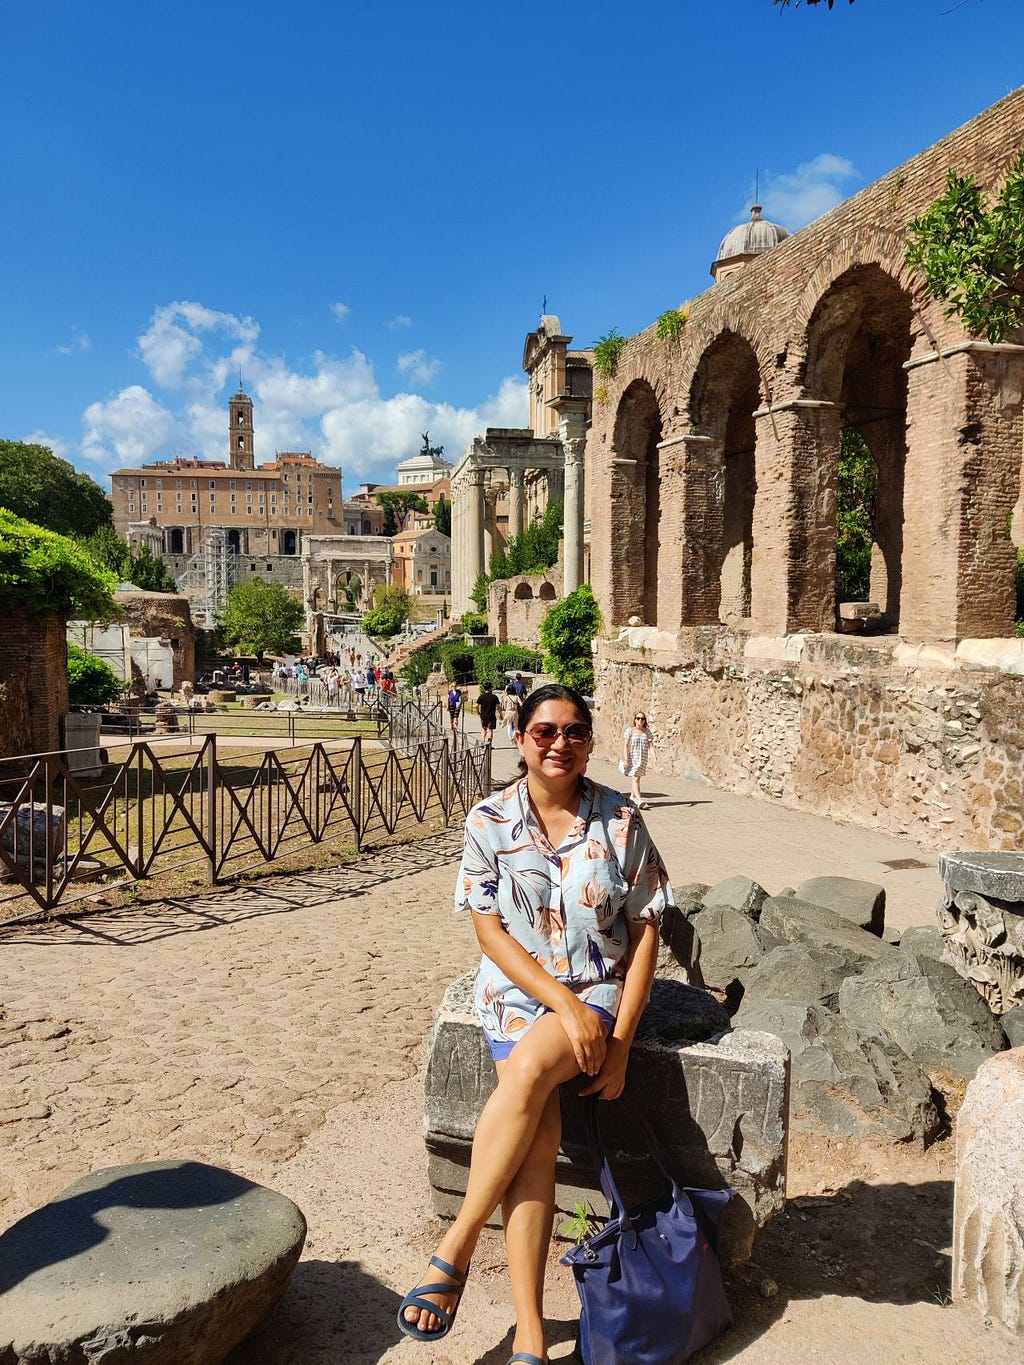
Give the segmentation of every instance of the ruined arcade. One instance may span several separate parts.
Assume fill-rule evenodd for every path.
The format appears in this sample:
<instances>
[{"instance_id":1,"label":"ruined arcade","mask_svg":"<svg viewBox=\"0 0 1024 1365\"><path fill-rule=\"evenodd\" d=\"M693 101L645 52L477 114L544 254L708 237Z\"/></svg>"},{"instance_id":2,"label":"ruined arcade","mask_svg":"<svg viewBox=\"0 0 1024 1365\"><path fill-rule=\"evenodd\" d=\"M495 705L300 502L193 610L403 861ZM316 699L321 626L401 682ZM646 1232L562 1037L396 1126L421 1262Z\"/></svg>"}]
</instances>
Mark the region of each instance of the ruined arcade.
<instances>
[{"instance_id":1,"label":"ruined arcade","mask_svg":"<svg viewBox=\"0 0 1024 1365\"><path fill-rule=\"evenodd\" d=\"M660 339L654 325L629 340L595 399L587 452L587 507L593 528L590 576L606 622L597 655L597 685L613 735L622 716L644 704L659 731L661 761L677 772L697 772L713 782L947 845L967 840L998 847L1017 843L1024 827L1020 676L1024 652L1014 636L1014 580L1021 511L1023 345L974 339L927 296L904 262L908 224L943 192L950 169L996 188L1024 146L1024 91L1020 90L797 234L718 272L715 286L688 305L677 338ZM870 585L877 635L839 638L837 628L867 609L836 602L836 514L840 445L844 427L863 437L878 470Z\"/></svg>"}]
</instances>

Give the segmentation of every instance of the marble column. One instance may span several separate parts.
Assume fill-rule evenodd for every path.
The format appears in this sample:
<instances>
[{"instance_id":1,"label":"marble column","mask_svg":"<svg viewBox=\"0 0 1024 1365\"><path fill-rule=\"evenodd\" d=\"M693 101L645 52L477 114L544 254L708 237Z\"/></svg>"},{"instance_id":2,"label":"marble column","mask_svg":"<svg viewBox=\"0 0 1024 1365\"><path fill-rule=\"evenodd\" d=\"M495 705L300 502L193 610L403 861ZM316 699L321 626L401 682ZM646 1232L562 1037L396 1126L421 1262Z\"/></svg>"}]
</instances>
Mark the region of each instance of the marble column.
<instances>
[{"instance_id":1,"label":"marble column","mask_svg":"<svg viewBox=\"0 0 1024 1365\"><path fill-rule=\"evenodd\" d=\"M508 533L510 539L520 535L523 529L523 514L524 506L523 475L520 469L508 469L509 488L508 492L509 504L509 516Z\"/></svg>"},{"instance_id":2,"label":"marble column","mask_svg":"<svg viewBox=\"0 0 1024 1365\"><path fill-rule=\"evenodd\" d=\"M580 587L583 581L583 544L585 424L581 421L562 421L560 433L564 454L564 486L565 490L563 514L564 560L564 572L563 591L566 596Z\"/></svg>"},{"instance_id":3,"label":"marble column","mask_svg":"<svg viewBox=\"0 0 1024 1365\"><path fill-rule=\"evenodd\" d=\"M467 602L480 574L486 567L484 560L484 476L483 470L475 469L468 472L466 478L467 523L466 530L466 596Z\"/></svg>"}]
</instances>

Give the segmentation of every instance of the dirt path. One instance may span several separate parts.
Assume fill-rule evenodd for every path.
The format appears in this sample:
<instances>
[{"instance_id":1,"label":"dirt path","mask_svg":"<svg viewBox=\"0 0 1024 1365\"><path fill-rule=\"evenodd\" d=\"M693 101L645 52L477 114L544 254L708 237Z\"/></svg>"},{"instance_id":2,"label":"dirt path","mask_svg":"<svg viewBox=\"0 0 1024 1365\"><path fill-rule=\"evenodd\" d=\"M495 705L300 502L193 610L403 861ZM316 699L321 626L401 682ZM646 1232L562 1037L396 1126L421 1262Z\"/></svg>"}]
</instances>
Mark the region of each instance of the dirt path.
<instances>
[{"instance_id":1,"label":"dirt path","mask_svg":"<svg viewBox=\"0 0 1024 1365\"><path fill-rule=\"evenodd\" d=\"M511 1325L500 1239L485 1234L456 1332L427 1351L400 1336L394 1320L401 1294L420 1277L439 1228L429 1210L421 1129L423 1050L432 1014L446 984L476 962L471 924L449 912L459 838L449 835L328 873L275 879L241 890L0 935L3 1011L0 1023L0 1222L6 1226L89 1169L164 1156L220 1163L291 1195L308 1216L310 1238L286 1299L265 1327L232 1355L232 1365L356 1365L404 1359L430 1365L505 1365ZM812 1199L773 1224L757 1251L758 1268L731 1287L739 1325L704 1359L776 1362L974 1361L1018 1365L1022 1349L939 1302L947 1285L952 1195L949 1143L924 1154L796 1141L792 1152L791 1194ZM571 1354L575 1313L569 1273L557 1267L549 1278L553 1360ZM675 877L694 877L666 826L661 837ZM770 1276L779 1291L764 1298L761 1285Z\"/></svg>"}]
</instances>

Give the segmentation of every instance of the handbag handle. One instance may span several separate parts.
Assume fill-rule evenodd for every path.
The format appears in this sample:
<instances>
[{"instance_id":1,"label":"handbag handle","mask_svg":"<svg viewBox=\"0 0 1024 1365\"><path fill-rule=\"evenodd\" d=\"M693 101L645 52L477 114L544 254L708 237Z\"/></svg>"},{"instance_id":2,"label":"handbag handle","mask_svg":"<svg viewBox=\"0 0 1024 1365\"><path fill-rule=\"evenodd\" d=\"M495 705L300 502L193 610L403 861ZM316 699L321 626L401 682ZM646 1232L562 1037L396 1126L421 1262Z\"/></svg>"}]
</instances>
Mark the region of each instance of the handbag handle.
<instances>
[{"instance_id":1,"label":"handbag handle","mask_svg":"<svg viewBox=\"0 0 1024 1365\"><path fill-rule=\"evenodd\" d=\"M592 1160L598 1172L601 1187L610 1207L610 1217L619 1218L622 1229L627 1230L631 1225L626 1205L616 1184L600 1132L599 1115L599 1102L596 1096L589 1096L586 1101L585 1112L588 1144ZM645 1115L628 1100L620 1099L632 1119L639 1127L646 1138L649 1151L659 1170L672 1187L673 1198L684 1205L690 1205L689 1199L668 1167L663 1152Z\"/></svg>"}]
</instances>

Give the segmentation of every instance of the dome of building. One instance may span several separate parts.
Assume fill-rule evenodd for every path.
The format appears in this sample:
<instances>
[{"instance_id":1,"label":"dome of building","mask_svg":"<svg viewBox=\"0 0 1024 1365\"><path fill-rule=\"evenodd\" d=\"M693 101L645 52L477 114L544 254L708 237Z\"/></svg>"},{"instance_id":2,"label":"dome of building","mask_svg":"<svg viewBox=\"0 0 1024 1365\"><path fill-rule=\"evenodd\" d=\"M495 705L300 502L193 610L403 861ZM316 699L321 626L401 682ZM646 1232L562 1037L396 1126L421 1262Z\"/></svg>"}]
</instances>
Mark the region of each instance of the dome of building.
<instances>
[{"instance_id":1,"label":"dome of building","mask_svg":"<svg viewBox=\"0 0 1024 1365\"><path fill-rule=\"evenodd\" d=\"M750 221L732 228L723 239L712 267L711 272L716 281L760 255L772 249L791 234L785 227L762 219L762 206L756 203L752 209Z\"/></svg>"}]
</instances>

